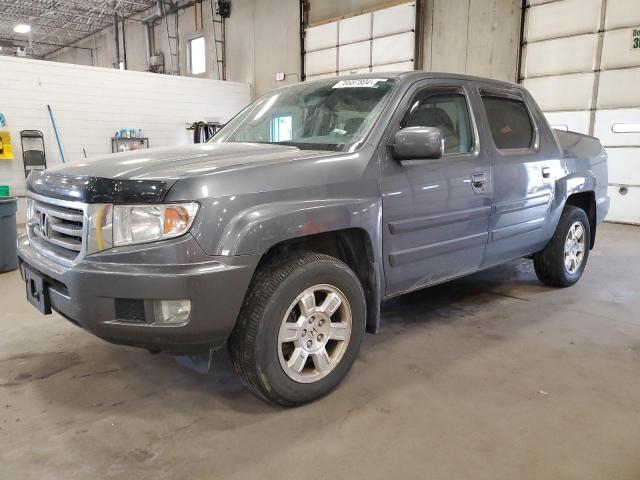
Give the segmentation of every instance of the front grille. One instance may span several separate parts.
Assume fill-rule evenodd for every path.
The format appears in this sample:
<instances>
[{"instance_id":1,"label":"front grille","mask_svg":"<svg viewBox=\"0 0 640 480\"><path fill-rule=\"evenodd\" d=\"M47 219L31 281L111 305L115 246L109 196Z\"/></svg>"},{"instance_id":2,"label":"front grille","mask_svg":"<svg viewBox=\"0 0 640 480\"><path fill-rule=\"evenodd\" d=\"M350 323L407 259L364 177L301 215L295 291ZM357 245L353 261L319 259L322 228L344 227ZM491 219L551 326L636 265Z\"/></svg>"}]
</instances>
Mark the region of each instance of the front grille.
<instances>
[{"instance_id":1,"label":"front grille","mask_svg":"<svg viewBox=\"0 0 640 480\"><path fill-rule=\"evenodd\" d=\"M30 241L35 247L53 257L64 262L72 262L80 258L84 251L85 228L84 230L86 207L83 203L58 200L29 193L28 204L28 217L27 230Z\"/></svg>"}]
</instances>

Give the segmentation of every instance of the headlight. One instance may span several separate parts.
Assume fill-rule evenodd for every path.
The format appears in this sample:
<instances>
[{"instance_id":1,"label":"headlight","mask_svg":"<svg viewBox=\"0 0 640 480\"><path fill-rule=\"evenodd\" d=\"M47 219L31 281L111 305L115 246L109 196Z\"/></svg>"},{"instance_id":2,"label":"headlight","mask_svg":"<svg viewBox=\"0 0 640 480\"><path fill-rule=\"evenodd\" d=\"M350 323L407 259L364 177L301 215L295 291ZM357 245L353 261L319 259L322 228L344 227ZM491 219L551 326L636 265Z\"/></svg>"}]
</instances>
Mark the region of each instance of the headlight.
<instances>
[{"instance_id":1,"label":"headlight","mask_svg":"<svg viewBox=\"0 0 640 480\"><path fill-rule=\"evenodd\" d=\"M190 229L199 207L197 203L183 203L181 204L125 205L100 204L91 206L90 215L89 240L88 253L93 253L114 247L144 243L178 237L184 234Z\"/></svg>"}]
</instances>

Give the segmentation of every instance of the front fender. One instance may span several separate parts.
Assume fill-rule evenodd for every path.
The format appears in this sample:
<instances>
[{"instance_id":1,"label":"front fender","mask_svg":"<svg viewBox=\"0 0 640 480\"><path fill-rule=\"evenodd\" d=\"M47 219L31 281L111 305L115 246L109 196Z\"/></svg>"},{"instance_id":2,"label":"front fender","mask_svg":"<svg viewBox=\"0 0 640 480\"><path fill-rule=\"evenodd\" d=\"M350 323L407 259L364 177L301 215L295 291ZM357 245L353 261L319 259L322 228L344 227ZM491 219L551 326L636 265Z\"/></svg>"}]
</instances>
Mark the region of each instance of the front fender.
<instances>
[{"instance_id":1,"label":"front fender","mask_svg":"<svg viewBox=\"0 0 640 480\"><path fill-rule=\"evenodd\" d=\"M381 215L381 202L379 198L342 198L338 199L294 201L285 201L254 206L238 212L225 226L215 253L219 255L245 255L265 252L275 245L283 241L298 237L350 228L361 228L367 231L374 244L377 237L379 220Z\"/></svg>"}]
</instances>

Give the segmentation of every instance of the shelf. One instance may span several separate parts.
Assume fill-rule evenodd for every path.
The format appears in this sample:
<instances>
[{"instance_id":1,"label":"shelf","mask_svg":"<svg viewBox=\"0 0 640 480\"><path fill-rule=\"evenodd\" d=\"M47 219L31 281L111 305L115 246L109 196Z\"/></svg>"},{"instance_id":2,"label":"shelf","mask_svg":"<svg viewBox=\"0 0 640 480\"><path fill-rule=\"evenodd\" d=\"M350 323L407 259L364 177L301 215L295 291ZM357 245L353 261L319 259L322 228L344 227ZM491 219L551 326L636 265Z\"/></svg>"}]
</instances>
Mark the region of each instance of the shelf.
<instances>
[{"instance_id":1,"label":"shelf","mask_svg":"<svg viewBox=\"0 0 640 480\"><path fill-rule=\"evenodd\" d=\"M112 137L111 140L120 142L121 141L142 141L140 142L148 141L148 138L146 137L134 137L126 138Z\"/></svg>"}]
</instances>

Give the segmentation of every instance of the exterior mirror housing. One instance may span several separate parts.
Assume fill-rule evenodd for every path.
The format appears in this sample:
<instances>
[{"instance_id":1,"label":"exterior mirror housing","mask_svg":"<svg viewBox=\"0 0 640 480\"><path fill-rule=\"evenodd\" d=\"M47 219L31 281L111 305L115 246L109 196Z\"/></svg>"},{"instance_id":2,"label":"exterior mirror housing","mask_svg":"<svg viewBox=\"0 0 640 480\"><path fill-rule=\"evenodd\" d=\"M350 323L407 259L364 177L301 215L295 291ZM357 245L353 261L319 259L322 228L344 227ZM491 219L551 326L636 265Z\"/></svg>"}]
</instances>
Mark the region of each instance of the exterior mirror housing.
<instances>
[{"instance_id":1,"label":"exterior mirror housing","mask_svg":"<svg viewBox=\"0 0 640 480\"><path fill-rule=\"evenodd\" d=\"M395 134L394 141L391 147L392 156L399 160L426 159L438 159L442 157L444 153L444 141L441 130L436 127L427 127L418 126L414 127L407 127L400 130Z\"/></svg>"}]
</instances>

